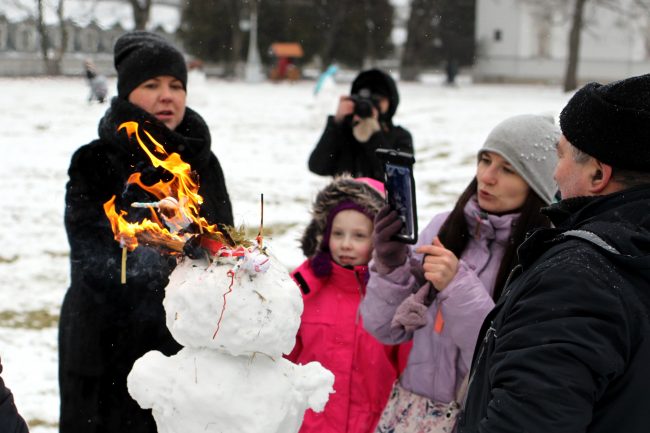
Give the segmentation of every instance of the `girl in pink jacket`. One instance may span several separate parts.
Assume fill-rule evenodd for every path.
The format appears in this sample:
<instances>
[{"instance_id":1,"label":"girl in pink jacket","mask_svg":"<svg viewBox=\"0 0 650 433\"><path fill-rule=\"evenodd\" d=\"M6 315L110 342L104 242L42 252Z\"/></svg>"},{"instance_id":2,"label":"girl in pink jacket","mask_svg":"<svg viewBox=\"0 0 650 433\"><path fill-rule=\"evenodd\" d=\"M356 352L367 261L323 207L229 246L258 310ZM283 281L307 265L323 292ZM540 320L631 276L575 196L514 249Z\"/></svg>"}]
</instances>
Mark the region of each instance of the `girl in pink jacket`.
<instances>
[{"instance_id":1,"label":"girl in pink jacket","mask_svg":"<svg viewBox=\"0 0 650 433\"><path fill-rule=\"evenodd\" d=\"M291 274L303 292L304 310L294 349L287 358L296 363L305 364L312 361L318 361L335 375L334 391L322 413L316 413L310 410L306 412L300 433L372 433L388 398L392 385L398 374L398 347L382 345L364 329L358 310L368 279L368 264L372 251L373 220L378 210L383 204L383 185L376 180L365 178L355 180L345 176L337 178L318 194L312 209L313 218L301 240L302 251L309 258Z\"/></svg>"}]
</instances>

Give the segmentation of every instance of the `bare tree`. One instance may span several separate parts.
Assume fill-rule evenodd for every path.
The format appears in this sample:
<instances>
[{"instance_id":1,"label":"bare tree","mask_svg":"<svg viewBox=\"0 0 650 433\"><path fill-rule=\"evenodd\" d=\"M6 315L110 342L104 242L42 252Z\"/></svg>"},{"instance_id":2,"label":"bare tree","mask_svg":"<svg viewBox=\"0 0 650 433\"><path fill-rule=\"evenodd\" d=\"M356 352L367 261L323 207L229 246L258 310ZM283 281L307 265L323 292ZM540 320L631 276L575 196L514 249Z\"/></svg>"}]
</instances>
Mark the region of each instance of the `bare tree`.
<instances>
[{"instance_id":1,"label":"bare tree","mask_svg":"<svg viewBox=\"0 0 650 433\"><path fill-rule=\"evenodd\" d=\"M322 43L320 47L319 53L323 61L323 65L329 65L336 57L336 43L337 35L341 30L348 12L350 5L346 5L344 1L340 0L324 0L319 2L315 2L315 7L317 14L322 20L318 29L321 33L322 37Z\"/></svg>"},{"instance_id":2,"label":"bare tree","mask_svg":"<svg viewBox=\"0 0 650 433\"><path fill-rule=\"evenodd\" d=\"M239 0L229 0L224 2L227 16L230 23L232 23L231 28L231 47L229 60L226 64L225 76L235 77L241 68L242 62L240 56L243 47L244 39L244 35L239 25L242 14L242 2Z\"/></svg>"},{"instance_id":3,"label":"bare tree","mask_svg":"<svg viewBox=\"0 0 650 433\"><path fill-rule=\"evenodd\" d=\"M574 8L569 36L568 54L564 82L564 91L570 91L576 89L578 86L577 75L578 63L578 59L580 48L580 42L583 25L584 4L589 0L575 0Z\"/></svg>"},{"instance_id":4,"label":"bare tree","mask_svg":"<svg viewBox=\"0 0 650 433\"><path fill-rule=\"evenodd\" d=\"M147 24L149 20L152 0L129 0L132 6L133 10L134 21L136 30L145 30Z\"/></svg>"},{"instance_id":5,"label":"bare tree","mask_svg":"<svg viewBox=\"0 0 650 433\"><path fill-rule=\"evenodd\" d=\"M568 52L563 85L565 91L570 91L578 88L578 70L580 54L581 38L583 32L589 28L588 22L585 18L585 12L588 5L607 9L618 14L625 19L632 20L636 18L641 11L647 14L650 10L650 0L629 0L625 1L617 0L573 0L572 8L568 9L567 16L560 19L560 23L563 24L570 20L568 39ZM519 0L539 10L560 10L567 4L562 0L546 0L542 1L538 0Z\"/></svg>"},{"instance_id":6,"label":"bare tree","mask_svg":"<svg viewBox=\"0 0 650 433\"><path fill-rule=\"evenodd\" d=\"M58 34L59 38L58 44L51 40L51 36L48 31L45 16L45 8L43 0L37 0L37 9L36 24L40 39L40 48L46 74L51 75L61 75L61 62L66 49L68 36L65 25L64 8L64 0L58 0L56 9L56 13L59 30Z\"/></svg>"}]
</instances>

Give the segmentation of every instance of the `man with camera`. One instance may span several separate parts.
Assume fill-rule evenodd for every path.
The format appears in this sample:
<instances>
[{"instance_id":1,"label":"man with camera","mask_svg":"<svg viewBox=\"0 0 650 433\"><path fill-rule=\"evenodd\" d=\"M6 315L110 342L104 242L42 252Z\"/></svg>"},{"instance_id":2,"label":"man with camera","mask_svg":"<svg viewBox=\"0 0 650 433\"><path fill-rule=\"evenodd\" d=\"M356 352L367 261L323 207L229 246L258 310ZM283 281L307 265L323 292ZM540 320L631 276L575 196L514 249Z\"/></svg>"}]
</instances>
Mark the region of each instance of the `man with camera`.
<instances>
[{"instance_id":1,"label":"man with camera","mask_svg":"<svg viewBox=\"0 0 650 433\"><path fill-rule=\"evenodd\" d=\"M355 177L368 177L384 181L384 172L382 164L375 154L377 148L392 149L413 154L412 136L406 129L392 124L392 119L399 102L399 96L395 82L388 74L378 69L371 69L362 72L353 80L350 95L341 96L336 115L328 117L325 130L309 159L309 170L316 174L333 176L343 173L349 173Z\"/></svg>"}]
</instances>

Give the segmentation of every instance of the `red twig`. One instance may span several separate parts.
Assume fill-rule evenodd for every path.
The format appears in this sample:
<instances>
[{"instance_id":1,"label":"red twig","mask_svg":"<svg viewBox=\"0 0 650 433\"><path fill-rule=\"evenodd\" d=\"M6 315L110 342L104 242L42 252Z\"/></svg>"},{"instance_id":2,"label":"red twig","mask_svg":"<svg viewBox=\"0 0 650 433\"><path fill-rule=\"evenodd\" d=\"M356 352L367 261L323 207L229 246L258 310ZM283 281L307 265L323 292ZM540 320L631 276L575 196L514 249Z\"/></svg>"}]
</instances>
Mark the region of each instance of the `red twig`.
<instances>
[{"instance_id":1,"label":"red twig","mask_svg":"<svg viewBox=\"0 0 650 433\"><path fill-rule=\"evenodd\" d=\"M218 320L217 327L213 335L213 340L215 339L220 328L220 326L225 310L227 301L226 296L230 293L232 292L232 287L234 283L235 272L233 270L229 270L227 274L231 279L231 281L227 291L223 295L223 303L222 308L219 319Z\"/></svg>"}]
</instances>

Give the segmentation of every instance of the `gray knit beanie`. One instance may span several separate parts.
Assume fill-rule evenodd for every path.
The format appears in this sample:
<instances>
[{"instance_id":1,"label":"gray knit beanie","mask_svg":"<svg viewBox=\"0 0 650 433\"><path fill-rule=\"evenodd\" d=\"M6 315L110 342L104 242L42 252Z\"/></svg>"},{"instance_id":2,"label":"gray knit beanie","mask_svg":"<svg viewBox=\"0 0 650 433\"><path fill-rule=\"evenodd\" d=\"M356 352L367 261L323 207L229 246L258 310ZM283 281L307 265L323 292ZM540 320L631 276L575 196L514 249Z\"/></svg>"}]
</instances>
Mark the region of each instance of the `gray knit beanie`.
<instances>
[{"instance_id":1,"label":"gray knit beanie","mask_svg":"<svg viewBox=\"0 0 650 433\"><path fill-rule=\"evenodd\" d=\"M494 152L508 161L517 172L545 203L550 204L557 190L553 175L557 161L556 148L561 133L551 117L539 115L517 115L501 122L491 131L479 153L486 151Z\"/></svg>"}]
</instances>

